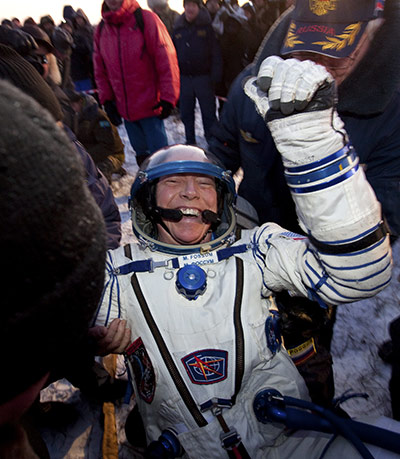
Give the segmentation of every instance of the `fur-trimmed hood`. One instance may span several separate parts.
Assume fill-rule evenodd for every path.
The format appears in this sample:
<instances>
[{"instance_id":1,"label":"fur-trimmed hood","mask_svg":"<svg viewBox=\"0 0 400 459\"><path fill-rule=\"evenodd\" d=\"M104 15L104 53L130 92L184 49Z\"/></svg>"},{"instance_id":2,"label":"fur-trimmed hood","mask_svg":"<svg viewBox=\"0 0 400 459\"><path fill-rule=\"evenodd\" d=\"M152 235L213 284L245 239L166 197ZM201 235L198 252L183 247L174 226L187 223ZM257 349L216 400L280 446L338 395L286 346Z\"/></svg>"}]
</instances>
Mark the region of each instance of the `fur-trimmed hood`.
<instances>
[{"instance_id":1,"label":"fur-trimmed hood","mask_svg":"<svg viewBox=\"0 0 400 459\"><path fill-rule=\"evenodd\" d=\"M400 88L400 55L399 51L400 35L400 0L386 0L384 14L385 22L376 34L369 50L366 55L349 77L338 87L338 111L342 113L350 113L355 115L366 116L381 113L388 104L396 90ZM257 74L261 62L270 55L280 55L280 50L292 17L293 6L283 13L267 34L262 43L255 59L255 66L253 71Z\"/></svg>"}]
</instances>

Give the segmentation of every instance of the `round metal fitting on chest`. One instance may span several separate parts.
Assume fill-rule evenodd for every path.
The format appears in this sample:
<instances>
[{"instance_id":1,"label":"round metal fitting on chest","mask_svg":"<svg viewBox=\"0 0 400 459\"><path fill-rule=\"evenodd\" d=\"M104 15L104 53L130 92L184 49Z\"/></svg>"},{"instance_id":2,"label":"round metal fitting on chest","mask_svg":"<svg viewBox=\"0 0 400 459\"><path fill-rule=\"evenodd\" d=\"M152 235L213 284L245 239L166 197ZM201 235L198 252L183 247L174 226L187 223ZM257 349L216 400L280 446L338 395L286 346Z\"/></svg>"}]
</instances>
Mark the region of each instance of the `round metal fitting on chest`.
<instances>
[{"instance_id":1,"label":"round metal fitting on chest","mask_svg":"<svg viewBox=\"0 0 400 459\"><path fill-rule=\"evenodd\" d=\"M205 292L207 285L207 276L204 270L199 266L194 264L190 264L183 267L177 272L176 279L176 287L178 292L184 296L189 300L193 300L197 299L197 297Z\"/></svg>"}]
</instances>

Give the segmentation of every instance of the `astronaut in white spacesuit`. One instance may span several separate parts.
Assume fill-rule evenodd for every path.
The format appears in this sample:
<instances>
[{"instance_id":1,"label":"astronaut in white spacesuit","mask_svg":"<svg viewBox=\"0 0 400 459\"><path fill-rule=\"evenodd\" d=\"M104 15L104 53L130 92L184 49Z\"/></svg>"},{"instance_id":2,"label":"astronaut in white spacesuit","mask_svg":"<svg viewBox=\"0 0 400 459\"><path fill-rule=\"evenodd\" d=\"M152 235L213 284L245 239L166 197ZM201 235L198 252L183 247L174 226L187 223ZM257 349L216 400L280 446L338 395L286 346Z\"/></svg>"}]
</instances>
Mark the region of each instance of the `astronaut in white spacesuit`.
<instances>
[{"instance_id":1,"label":"astronaut in white spacesuit","mask_svg":"<svg viewBox=\"0 0 400 459\"><path fill-rule=\"evenodd\" d=\"M287 182L291 188L301 226L310 238L290 233L275 224L266 224L251 230L236 231L234 204L235 188L233 178L208 153L197 147L182 145L167 147L153 154L142 166L132 186L130 207L134 232L139 242L108 252L107 276L103 297L95 318L96 325L108 327L112 323L108 351L124 352L140 413L143 419L148 443L156 441L164 431L178 439L185 456L194 458L245 457L319 457L330 438L329 434L286 431L281 424L259 422L253 407L255 395L264 389L272 388L287 396L308 399L304 382L281 343L273 300L274 292L284 290L295 296L308 296L323 305L351 302L374 295L389 283L391 275L391 253L387 231L382 219L380 206L365 176L334 107L334 85L331 75L322 67L309 61L283 60L274 56L265 60L257 77L247 81L245 89L266 121L283 159ZM327 450L326 457L337 457L337 447L342 457L352 457L357 454L351 445L336 438Z\"/></svg>"}]
</instances>

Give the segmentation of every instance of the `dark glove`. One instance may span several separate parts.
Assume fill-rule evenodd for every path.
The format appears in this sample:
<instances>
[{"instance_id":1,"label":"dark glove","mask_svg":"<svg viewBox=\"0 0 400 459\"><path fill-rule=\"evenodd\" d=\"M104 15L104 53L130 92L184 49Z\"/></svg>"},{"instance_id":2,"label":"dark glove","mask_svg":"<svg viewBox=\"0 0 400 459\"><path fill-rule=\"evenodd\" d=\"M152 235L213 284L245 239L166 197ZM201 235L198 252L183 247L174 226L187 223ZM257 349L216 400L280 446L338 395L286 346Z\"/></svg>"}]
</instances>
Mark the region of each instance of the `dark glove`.
<instances>
[{"instance_id":1,"label":"dark glove","mask_svg":"<svg viewBox=\"0 0 400 459\"><path fill-rule=\"evenodd\" d=\"M114 126L119 126L122 122L121 116L118 112L116 105L114 101L105 101L103 105L108 117L112 124L116 125Z\"/></svg>"},{"instance_id":2,"label":"dark glove","mask_svg":"<svg viewBox=\"0 0 400 459\"><path fill-rule=\"evenodd\" d=\"M165 119L170 116L171 113L174 107L173 106L170 102L164 100L160 100L160 102L152 108L155 110L161 107L161 112L159 116L158 116L161 120Z\"/></svg>"}]
</instances>

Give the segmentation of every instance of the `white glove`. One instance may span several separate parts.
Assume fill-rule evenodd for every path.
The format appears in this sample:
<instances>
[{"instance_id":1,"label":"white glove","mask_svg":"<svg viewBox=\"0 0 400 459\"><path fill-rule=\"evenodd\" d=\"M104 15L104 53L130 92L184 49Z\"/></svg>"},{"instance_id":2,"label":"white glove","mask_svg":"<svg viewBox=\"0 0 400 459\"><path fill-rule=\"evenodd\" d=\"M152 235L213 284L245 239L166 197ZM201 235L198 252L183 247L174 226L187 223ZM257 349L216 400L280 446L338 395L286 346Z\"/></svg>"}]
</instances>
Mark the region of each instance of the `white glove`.
<instances>
[{"instance_id":1,"label":"white glove","mask_svg":"<svg viewBox=\"0 0 400 459\"><path fill-rule=\"evenodd\" d=\"M341 149L347 142L347 137L343 127L343 123L333 108L334 102L334 79L325 68L311 61L299 61L295 59L284 60L276 56L270 56L262 62L257 76L247 80L244 87L244 91L255 103L257 110L267 123L278 149L282 155L284 166L288 168L311 163Z\"/></svg>"}]
</instances>

